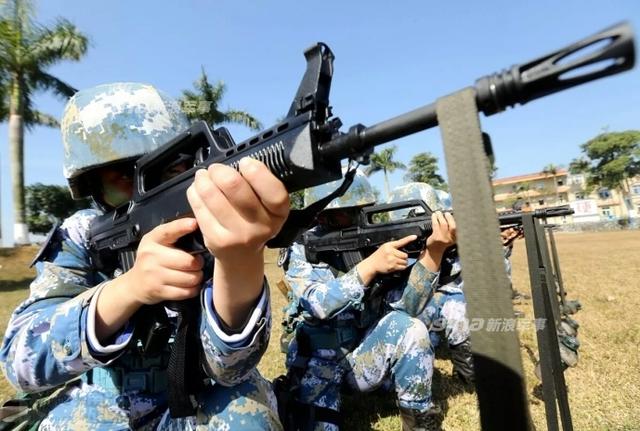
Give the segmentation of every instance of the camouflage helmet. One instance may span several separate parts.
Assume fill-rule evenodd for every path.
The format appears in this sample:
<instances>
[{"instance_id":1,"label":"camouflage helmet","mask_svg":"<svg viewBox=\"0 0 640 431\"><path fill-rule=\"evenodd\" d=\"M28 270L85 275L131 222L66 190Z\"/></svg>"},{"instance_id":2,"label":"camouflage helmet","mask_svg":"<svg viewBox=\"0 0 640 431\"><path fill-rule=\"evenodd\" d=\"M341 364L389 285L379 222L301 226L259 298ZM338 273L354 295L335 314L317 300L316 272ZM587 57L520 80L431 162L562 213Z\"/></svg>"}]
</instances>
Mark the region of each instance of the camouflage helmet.
<instances>
[{"instance_id":1,"label":"camouflage helmet","mask_svg":"<svg viewBox=\"0 0 640 431\"><path fill-rule=\"evenodd\" d=\"M368 180L366 175L359 169L357 169L352 183L347 191L341 196L332 200L324 209L330 209L358 207L374 204L376 200L373 189ZM304 203L305 207L325 197L337 189L342 184L343 179L334 181L310 188L304 190ZM342 167L343 174L347 172L347 167Z\"/></svg>"},{"instance_id":2,"label":"camouflage helmet","mask_svg":"<svg viewBox=\"0 0 640 431\"><path fill-rule=\"evenodd\" d=\"M438 189L434 189L442 205L442 209L445 210L452 210L452 201L450 193L447 192L443 190Z\"/></svg>"},{"instance_id":3,"label":"camouflage helmet","mask_svg":"<svg viewBox=\"0 0 640 431\"><path fill-rule=\"evenodd\" d=\"M411 200L422 200L433 211L446 209L446 208L438 197L438 191L429 184L418 182L411 182L393 189L386 203L396 203ZM407 208L402 210L392 211L390 214L392 220L406 218L411 210L411 208Z\"/></svg>"},{"instance_id":4,"label":"camouflage helmet","mask_svg":"<svg viewBox=\"0 0 640 431\"><path fill-rule=\"evenodd\" d=\"M97 86L77 92L66 105L61 122L61 128L64 151L63 173L68 182L72 195L76 199L87 196L92 193L88 175L96 169L116 162L134 159L157 148L189 127L189 122L177 102L151 85L139 83L111 83Z\"/></svg>"}]
</instances>

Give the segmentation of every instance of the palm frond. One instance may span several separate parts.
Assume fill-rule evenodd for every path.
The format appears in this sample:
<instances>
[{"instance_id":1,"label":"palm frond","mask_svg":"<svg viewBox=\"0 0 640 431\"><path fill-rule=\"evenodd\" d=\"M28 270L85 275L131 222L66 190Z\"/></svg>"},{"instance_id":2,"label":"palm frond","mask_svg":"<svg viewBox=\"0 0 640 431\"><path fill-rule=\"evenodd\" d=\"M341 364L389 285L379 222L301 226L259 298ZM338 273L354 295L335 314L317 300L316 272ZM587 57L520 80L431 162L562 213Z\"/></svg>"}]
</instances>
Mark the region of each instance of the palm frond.
<instances>
[{"instance_id":1,"label":"palm frond","mask_svg":"<svg viewBox=\"0 0 640 431\"><path fill-rule=\"evenodd\" d=\"M258 120L247 112L234 110L227 110L229 111L223 112L226 122L241 124L255 131L260 131L263 127L259 120Z\"/></svg>"},{"instance_id":2,"label":"palm frond","mask_svg":"<svg viewBox=\"0 0 640 431\"><path fill-rule=\"evenodd\" d=\"M28 77L30 81L29 83L29 87L35 90L50 91L64 100L74 95L78 90L58 78L51 75L41 70L37 70Z\"/></svg>"},{"instance_id":3,"label":"palm frond","mask_svg":"<svg viewBox=\"0 0 640 431\"><path fill-rule=\"evenodd\" d=\"M33 68L43 68L64 60L71 61L78 61L86 54L89 43L88 37L80 32L75 25L65 20L60 20L51 28L40 27L33 36L33 40L29 45L27 61Z\"/></svg>"},{"instance_id":4,"label":"palm frond","mask_svg":"<svg viewBox=\"0 0 640 431\"><path fill-rule=\"evenodd\" d=\"M33 0L5 0L0 2L0 17L19 25L21 32L28 33L31 29L33 25L33 18L35 15L35 6Z\"/></svg>"},{"instance_id":5,"label":"palm frond","mask_svg":"<svg viewBox=\"0 0 640 431\"><path fill-rule=\"evenodd\" d=\"M183 90L180 102L183 110L190 120L202 120L211 126L223 123L235 123L244 125L254 130L260 130L263 126L258 120L247 112L231 109L223 112L219 110L219 105L226 91L226 86L223 81L219 81L214 84L211 83L204 67L202 67L200 76L193 84L193 90Z\"/></svg>"},{"instance_id":6,"label":"palm frond","mask_svg":"<svg viewBox=\"0 0 640 431\"><path fill-rule=\"evenodd\" d=\"M2 69L6 71L15 69L18 64L19 64L18 55L19 50L17 49L20 42L20 35L13 22L3 19L0 22L0 64L2 64Z\"/></svg>"},{"instance_id":7,"label":"palm frond","mask_svg":"<svg viewBox=\"0 0 640 431\"><path fill-rule=\"evenodd\" d=\"M43 113L39 111L30 110L25 112L24 119L25 124L29 130L30 129L35 126L43 126L53 128L57 128L60 124L56 118L48 114Z\"/></svg>"},{"instance_id":8,"label":"palm frond","mask_svg":"<svg viewBox=\"0 0 640 431\"><path fill-rule=\"evenodd\" d=\"M383 167L380 165L374 163L373 160L372 160L370 165L366 168L364 172L366 176L370 176L375 173L383 170Z\"/></svg>"}]
</instances>

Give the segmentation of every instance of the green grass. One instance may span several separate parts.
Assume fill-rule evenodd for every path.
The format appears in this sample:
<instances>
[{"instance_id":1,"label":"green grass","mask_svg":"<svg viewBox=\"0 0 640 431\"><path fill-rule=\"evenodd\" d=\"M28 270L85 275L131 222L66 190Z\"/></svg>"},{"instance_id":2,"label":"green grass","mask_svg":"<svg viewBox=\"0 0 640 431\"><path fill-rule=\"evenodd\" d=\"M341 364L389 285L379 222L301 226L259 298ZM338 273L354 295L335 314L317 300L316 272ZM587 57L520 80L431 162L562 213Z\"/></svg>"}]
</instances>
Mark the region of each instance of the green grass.
<instances>
[{"instance_id":1,"label":"green grass","mask_svg":"<svg viewBox=\"0 0 640 431\"><path fill-rule=\"evenodd\" d=\"M640 231L621 231L604 233L558 234L557 239L565 285L571 299L579 299L584 307L574 318L580 323L579 338L581 342L579 364L566 372L574 429L590 431L612 430L627 431L640 429L640 316ZM446 412L444 426L447 431L479 429L479 415L474 394L465 392L463 387L451 376L451 365L447 359L437 359L433 391L436 399ZM400 425L392 395L376 393L346 397L344 411L346 430L400 430ZM0 251L0 327L2 331L13 309L28 293L27 288L34 272L25 268L35 250L32 247ZM272 288L273 328L269 347L259 366L262 373L270 379L284 373L284 358L279 348L281 310L286 301L275 286L282 274L275 264L276 252L269 252L266 258L265 269ZM520 333L521 350L532 417L537 429L545 429L544 403L537 397L539 383L533 373L534 363L528 352L537 353L535 333L532 328ZM523 292L530 292L524 242L518 241L513 256L513 280L515 288ZM533 319L532 305L530 300L515 307L525 313L527 319ZM7 383L0 378L0 398L6 398L13 393Z\"/></svg>"}]
</instances>

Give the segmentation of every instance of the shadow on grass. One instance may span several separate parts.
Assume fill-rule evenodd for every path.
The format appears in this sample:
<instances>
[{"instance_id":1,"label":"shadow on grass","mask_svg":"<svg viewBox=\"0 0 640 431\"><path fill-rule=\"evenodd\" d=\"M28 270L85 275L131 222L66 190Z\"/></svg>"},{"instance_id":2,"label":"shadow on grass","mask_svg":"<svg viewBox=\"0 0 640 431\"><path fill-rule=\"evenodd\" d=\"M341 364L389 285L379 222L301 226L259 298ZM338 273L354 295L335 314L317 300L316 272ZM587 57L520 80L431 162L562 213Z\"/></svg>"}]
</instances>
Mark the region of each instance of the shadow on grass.
<instances>
[{"instance_id":1,"label":"shadow on grass","mask_svg":"<svg viewBox=\"0 0 640 431\"><path fill-rule=\"evenodd\" d=\"M381 418L398 415L398 409L396 405L396 396L394 390L388 391L380 389L369 393L356 393L344 394L344 400L342 410L344 423L342 429L358 431L371 430L373 424Z\"/></svg>"},{"instance_id":2,"label":"shadow on grass","mask_svg":"<svg viewBox=\"0 0 640 431\"><path fill-rule=\"evenodd\" d=\"M28 289L30 284L33 280L32 276L27 278L23 278L18 280L0 280L0 293L6 292L10 292Z\"/></svg>"},{"instance_id":3,"label":"shadow on grass","mask_svg":"<svg viewBox=\"0 0 640 431\"><path fill-rule=\"evenodd\" d=\"M434 369L432 384L432 391L434 403L442 409L443 415L445 418L449 410L449 399L454 397L463 393L470 393L474 391L474 387L471 385L465 384L457 377L441 373L438 369Z\"/></svg>"}]
</instances>

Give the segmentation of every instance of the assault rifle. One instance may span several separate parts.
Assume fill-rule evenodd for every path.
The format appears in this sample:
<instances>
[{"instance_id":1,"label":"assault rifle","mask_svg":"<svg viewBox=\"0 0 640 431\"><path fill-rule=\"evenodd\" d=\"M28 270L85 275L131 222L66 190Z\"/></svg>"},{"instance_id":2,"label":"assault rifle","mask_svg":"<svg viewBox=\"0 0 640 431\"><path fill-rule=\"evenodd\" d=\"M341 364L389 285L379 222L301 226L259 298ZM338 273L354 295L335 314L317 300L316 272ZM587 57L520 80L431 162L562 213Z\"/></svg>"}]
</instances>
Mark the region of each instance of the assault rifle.
<instances>
[{"instance_id":1,"label":"assault rifle","mask_svg":"<svg viewBox=\"0 0 640 431\"><path fill-rule=\"evenodd\" d=\"M417 257L424 248L428 237L432 232L431 216L432 211L423 200L408 200L408 201L363 207L358 215L354 225L343 229L330 231L312 230L304 233L302 237L307 260L312 263L325 262L335 262L335 257L340 256L338 260L344 264L344 268L339 268L348 271L373 252L384 243L402 238L411 235L416 235L417 239L406 246L404 250L411 257ZM497 213L501 229L522 226L522 214L532 214L536 218L546 218L573 214L574 210L568 205L533 210L532 212L510 211ZM394 214L401 214L407 212L407 216L397 219Z\"/></svg>"},{"instance_id":2,"label":"assault rifle","mask_svg":"<svg viewBox=\"0 0 640 431\"><path fill-rule=\"evenodd\" d=\"M375 146L427 129L438 125L434 103L368 127L358 123L344 133L339 130L342 124L339 118L333 117L329 101L334 55L326 44L318 43L305 51L307 68L286 116L281 122L238 144L234 142L228 130L223 127L213 130L204 122L199 122L158 149L140 158L136 163L133 196L131 201L96 219L91 226L90 245L98 265L129 270L135 260L135 252L142 236L160 224L192 214L185 192L193 181L196 170L219 162L237 168L240 158L252 157L264 162L291 192L342 178L341 160L350 159L365 162ZM521 104L600 78L631 69L634 63L634 44L632 30L628 24L621 23L555 52L479 79L475 83L477 106L487 117L516 104ZM268 243L269 247L286 247L305 230L321 208L316 207L311 210L293 211L279 235ZM191 166L184 172L168 180L163 175L166 167L187 159ZM204 251L202 241L195 236L185 239L182 246L193 251ZM595 45L597 49L576 58L576 53ZM602 66L593 71L593 65Z\"/></svg>"},{"instance_id":3,"label":"assault rifle","mask_svg":"<svg viewBox=\"0 0 640 431\"><path fill-rule=\"evenodd\" d=\"M307 68L286 116L282 121L239 144L235 143L227 129L223 128L212 129L204 122L197 123L161 147L137 160L134 174L132 199L111 212L96 218L90 228L89 245L95 265L102 269L127 271L133 266L138 245L143 236L157 226L175 219L192 215L185 191L192 184L196 171L217 162L236 168L243 157L251 157L262 161L284 184L288 191L292 192L342 178L341 162L346 159L367 163L373 147L438 125L435 102L369 127L358 123L342 133L340 118L333 117L329 101L334 55L326 44L318 43L305 51ZM622 23L543 57L479 79L475 83L477 108L488 116L514 106L594 80L632 69L635 60L633 35L629 24ZM169 405L172 417L194 415L194 409L184 391L184 383L197 380L197 376L184 376L186 372L198 367L184 358L194 350L186 348L186 340L194 334L194 321L191 315L191 323L178 323L179 330L171 355L169 371ZM271 247L285 247L309 227L318 212L338 193L334 194L305 209L291 212L281 232L267 244ZM160 335L148 337L144 345L163 346L171 329L161 316L165 314L161 305L141 310L143 322L160 321L158 325L153 323L150 330ZM201 236L196 233L185 237L178 245L194 253L205 250ZM169 180L165 175L167 167L186 162L187 170ZM181 304L181 316L189 316L188 306ZM349 185L348 178L337 191L343 193ZM579 52L586 48L592 51L587 53ZM193 394L195 390L187 388L188 393Z\"/></svg>"}]
</instances>

